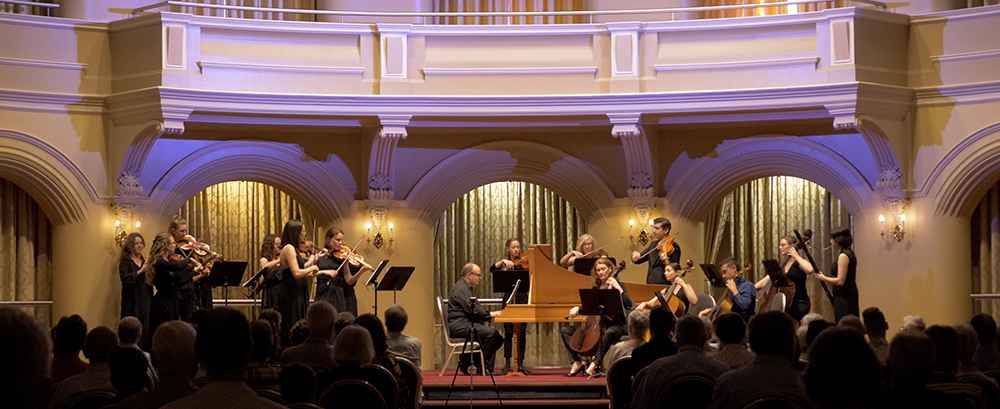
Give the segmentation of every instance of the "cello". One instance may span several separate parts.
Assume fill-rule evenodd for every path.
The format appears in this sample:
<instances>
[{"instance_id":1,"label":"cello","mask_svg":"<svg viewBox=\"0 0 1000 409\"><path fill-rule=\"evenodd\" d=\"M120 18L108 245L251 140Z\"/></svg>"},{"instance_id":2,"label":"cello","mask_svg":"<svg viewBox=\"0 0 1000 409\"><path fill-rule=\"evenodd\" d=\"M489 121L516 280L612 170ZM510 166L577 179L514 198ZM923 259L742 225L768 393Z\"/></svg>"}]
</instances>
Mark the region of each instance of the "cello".
<instances>
[{"instance_id":1,"label":"cello","mask_svg":"<svg viewBox=\"0 0 1000 409\"><path fill-rule=\"evenodd\" d=\"M684 303L674 292L678 284L676 277L670 287L663 290L661 292L666 298L668 306L677 318L683 316L686 312L686 308ZM676 273L678 273L677 278L682 278L689 272L693 270L693 261L689 259L685 262L686 266ZM644 309L650 312L653 307L660 305L659 297L654 297L653 299L644 303L645 305Z\"/></svg>"},{"instance_id":2,"label":"cello","mask_svg":"<svg viewBox=\"0 0 1000 409\"><path fill-rule=\"evenodd\" d=\"M573 334L569 343L569 348L585 356L593 356L596 352L600 344L601 337L605 331L606 326L604 318L613 318L598 315L587 316ZM624 260L620 262L618 267L611 277L615 276L621 271L625 269L626 264Z\"/></svg>"},{"instance_id":3,"label":"cello","mask_svg":"<svg viewBox=\"0 0 1000 409\"><path fill-rule=\"evenodd\" d=\"M731 311L734 303L731 297L732 292L727 289L726 293L722 300L708 313L709 320L714 322L715 318L722 312L726 312ZM743 269L738 270L736 277L734 279L739 277L751 270L752 266L749 262L746 262Z\"/></svg>"}]
</instances>

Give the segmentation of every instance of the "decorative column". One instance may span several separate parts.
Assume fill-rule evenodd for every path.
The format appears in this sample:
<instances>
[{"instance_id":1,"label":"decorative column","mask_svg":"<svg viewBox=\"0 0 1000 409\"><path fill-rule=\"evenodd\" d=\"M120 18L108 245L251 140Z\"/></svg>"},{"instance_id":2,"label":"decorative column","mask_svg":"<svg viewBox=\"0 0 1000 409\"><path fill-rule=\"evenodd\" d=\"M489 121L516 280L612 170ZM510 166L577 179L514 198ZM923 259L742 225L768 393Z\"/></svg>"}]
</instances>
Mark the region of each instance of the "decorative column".
<instances>
[{"instance_id":1,"label":"decorative column","mask_svg":"<svg viewBox=\"0 0 1000 409\"><path fill-rule=\"evenodd\" d=\"M372 144L369 168L367 209L376 227L381 227L391 209L391 204L394 199L394 152L400 140L407 137L406 127L411 119L412 115L379 115L380 126Z\"/></svg>"},{"instance_id":2,"label":"decorative column","mask_svg":"<svg viewBox=\"0 0 1000 409\"><path fill-rule=\"evenodd\" d=\"M637 113L629 113L625 114L607 114L612 125L612 136L621 140L625 156L628 178L627 201L636 215L640 223L646 223L655 207L651 159L649 144L641 123L641 115Z\"/></svg>"}]
</instances>

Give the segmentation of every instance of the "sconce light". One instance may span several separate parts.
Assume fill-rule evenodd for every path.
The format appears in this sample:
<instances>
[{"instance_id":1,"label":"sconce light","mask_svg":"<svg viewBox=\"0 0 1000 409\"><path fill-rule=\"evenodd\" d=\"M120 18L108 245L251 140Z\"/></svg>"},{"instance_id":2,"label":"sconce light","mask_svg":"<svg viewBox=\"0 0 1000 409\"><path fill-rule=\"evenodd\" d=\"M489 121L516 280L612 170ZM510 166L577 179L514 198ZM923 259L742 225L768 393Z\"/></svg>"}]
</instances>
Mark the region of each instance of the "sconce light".
<instances>
[{"instance_id":1,"label":"sconce light","mask_svg":"<svg viewBox=\"0 0 1000 409\"><path fill-rule=\"evenodd\" d=\"M366 234L366 239L369 245L373 246L378 249L386 244L391 245L393 238L393 223L388 223L389 233L388 239L385 238L380 231L380 227L376 226L376 232L373 237L371 233L372 224L367 222L366 226L367 231Z\"/></svg>"},{"instance_id":2,"label":"sconce light","mask_svg":"<svg viewBox=\"0 0 1000 409\"><path fill-rule=\"evenodd\" d=\"M120 220L116 220L116 232L114 238L115 242L119 247L123 247L125 243L128 234L125 229L121 227L121 224ZM141 225L140 221L136 221L135 226L135 232L138 232Z\"/></svg>"},{"instance_id":3,"label":"sconce light","mask_svg":"<svg viewBox=\"0 0 1000 409\"><path fill-rule=\"evenodd\" d=\"M898 242L900 242L904 239L905 233L905 221L906 219L905 214L900 213L898 219L891 228L888 233L888 236ZM885 219L883 215L879 215L880 229L880 235L884 241L888 241L886 238L887 233L885 230L884 225Z\"/></svg>"},{"instance_id":4,"label":"sconce light","mask_svg":"<svg viewBox=\"0 0 1000 409\"><path fill-rule=\"evenodd\" d=\"M643 246L649 245L650 240L650 234L645 227L641 229L637 237L633 236L634 220L630 219L629 222L629 236L630 240L633 244L637 244ZM653 220L651 218L648 225L653 226Z\"/></svg>"}]
</instances>

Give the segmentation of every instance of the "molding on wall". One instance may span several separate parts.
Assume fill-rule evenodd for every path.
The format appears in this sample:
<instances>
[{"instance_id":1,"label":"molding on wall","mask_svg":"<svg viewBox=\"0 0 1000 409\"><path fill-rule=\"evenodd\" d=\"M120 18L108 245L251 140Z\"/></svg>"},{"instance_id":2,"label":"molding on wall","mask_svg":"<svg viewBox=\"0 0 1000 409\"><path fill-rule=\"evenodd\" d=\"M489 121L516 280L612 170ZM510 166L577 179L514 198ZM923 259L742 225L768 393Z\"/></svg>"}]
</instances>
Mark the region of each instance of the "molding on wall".
<instances>
[{"instance_id":1,"label":"molding on wall","mask_svg":"<svg viewBox=\"0 0 1000 409\"><path fill-rule=\"evenodd\" d=\"M914 95L917 107L945 106L961 104L995 102L1000 100L1000 81L976 83L915 88Z\"/></svg>"},{"instance_id":2,"label":"molding on wall","mask_svg":"<svg viewBox=\"0 0 1000 409\"><path fill-rule=\"evenodd\" d=\"M294 65L264 64L245 63L239 62L205 61L198 61L197 64L203 73L205 69L226 69L277 72L301 73L312 74L347 74L364 75L364 67L344 67L322 66Z\"/></svg>"},{"instance_id":3,"label":"molding on wall","mask_svg":"<svg viewBox=\"0 0 1000 409\"><path fill-rule=\"evenodd\" d=\"M59 17L59 18L10 13L0 13L0 24L14 24L28 26L47 28L65 29L76 31L93 31L104 32L108 31L108 23L95 22L86 20Z\"/></svg>"},{"instance_id":4,"label":"molding on wall","mask_svg":"<svg viewBox=\"0 0 1000 409\"><path fill-rule=\"evenodd\" d=\"M430 36L524 36L547 35L590 35L607 33L606 25L602 24L522 24L518 25L413 25L408 32L413 35Z\"/></svg>"},{"instance_id":5,"label":"molding on wall","mask_svg":"<svg viewBox=\"0 0 1000 409\"><path fill-rule=\"evenodd\" d=\"M104 96L84 94L57 93L0 89L0 108L22 111L53 113L100 114L105 112Z\"/></svg>"},{"instance_id":6,"label":"molding on wall","mask_svg":"<svg viewBox=\"0 0 1000 409\"><path fill-rule=\"evenodd\" d=\"M743 69L792 65L812 64L814 69L820 58L814 56L812 57L803 57L776 59L723 62L692 63L674 64L655 64L654 68L656 72L675 71L708 70L731 69Z\"/></svg>"},{"instance_id":7,"label":"molding on wall","mask_svg":"<svg viewBox=\"0 0 1000 409\"><path fill-rule=\"evenodd\" d=\"M493 67L491 68L425 68L421 69L424 75L553 75L576 74L585 74L596 75L598 67Z\"/></svg>"},{"instance_id":8,"label":"molding on wall","mask_svg":"<svg viewBox=\"0 0 1000 409\"><path fill-rule=\"evenodd\" d=\"M994 49L992 50L962 53L946 54L930 57L931 60L936 63L947 62L953 62L978 59L1000 57L1000 49Z\"/></svg>"},{"instance_id":9,"label":"molding on wall","mask_svg":"<svg viewBox=\"0 0 1000 409\"><path fill-rule=\"evenodd\" d=\"M951 21L980 18L988 18L1000 15L1000 7L995 5L987 6L975 7L919 14L910 15L910 25L916 25L938 23L944 23Z\"/></svg>"},{"instance_id":10,"label":"molding on wall","mask_svg":"<svg viewBox=\"0 0 1000 409\"><path fill-rule=\"evenodd\" d=\"M87 71L89 64L85 63L64 62L28 59L8 58L0 57L0 65L21 66L37 68L57 69L75 71L79 71L83 73Z\"/></svg>"},{"instance_id":11,"label":"molding on wall","mask_svg":"<svg viewBox=\"0 0 1000 409\"><path fill-rule=\"evenodd\" d=\"M979 130L964 138L942 157L928 175L919 188L921 196L934 193L936 213L940 215L957 216L971 216L978 201L991 186L983 183L990 178L996 178L996 172L999 168L997 160L1000 156L1000 140L996 136L1000 131L1000 123L995 123Z\"/></svg>"}]
</instances>

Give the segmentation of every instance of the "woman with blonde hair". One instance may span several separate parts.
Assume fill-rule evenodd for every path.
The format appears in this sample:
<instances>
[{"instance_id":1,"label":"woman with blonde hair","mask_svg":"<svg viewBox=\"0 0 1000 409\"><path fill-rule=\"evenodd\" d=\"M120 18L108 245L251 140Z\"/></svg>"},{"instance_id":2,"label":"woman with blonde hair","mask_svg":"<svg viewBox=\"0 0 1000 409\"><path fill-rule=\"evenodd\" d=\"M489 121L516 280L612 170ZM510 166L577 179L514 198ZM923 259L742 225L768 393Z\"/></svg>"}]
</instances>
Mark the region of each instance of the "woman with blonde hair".
<instances>
[{"instance_id":1,"label":"woman with blonde hair","mask_svg":"<svg viewBox=\"0 0 1000 409\"><path fill-rule=\"evenodd\" d=\"M590 257L590 253L596 250L595 240L593 236L585 233L579 236L575 250L572 250L561 258L559 264L566 268L572 267L577 258Z\"/></svg>"}]
</instances>

